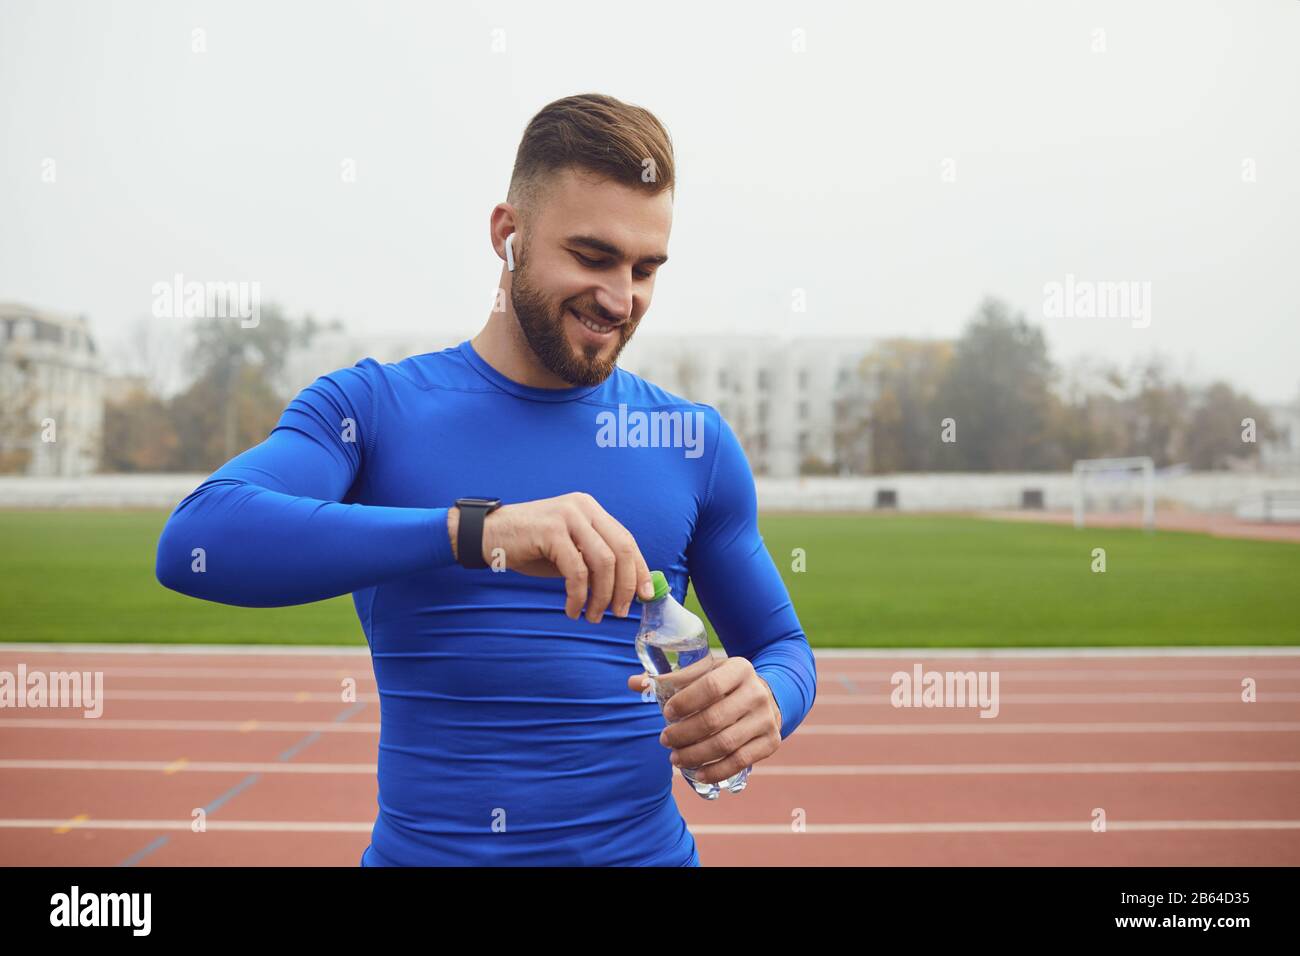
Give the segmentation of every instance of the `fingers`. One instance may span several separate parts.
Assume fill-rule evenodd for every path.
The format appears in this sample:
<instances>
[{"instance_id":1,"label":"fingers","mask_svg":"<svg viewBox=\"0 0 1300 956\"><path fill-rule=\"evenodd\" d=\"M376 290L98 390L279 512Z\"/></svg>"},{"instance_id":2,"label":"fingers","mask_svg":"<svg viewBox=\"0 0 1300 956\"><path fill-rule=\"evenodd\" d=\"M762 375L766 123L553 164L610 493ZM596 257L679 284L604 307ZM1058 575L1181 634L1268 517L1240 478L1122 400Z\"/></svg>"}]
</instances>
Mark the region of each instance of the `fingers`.
<instances>
[{"instance_id":1,"label":"fingers","mask_svg":"<svg viewBox=\"0 0 1300 956\"><path fill-rule=\"evenodd\" d=\"M654 586L650 570L644 558L638 549L636 556L637 576L638 583L636 592L647 601L654 597Z\"/></svg>"},{"instance_id":2,"label":"fingers","mask_svg":"<svg viewBox=\"0 0 1300 956\"><path fill-rule=\"evenodd\" d=\"M597 512L592 518L592 525L605 541L615 558L614 584L610 610L618 617L625 617L630 609L631 603L640 588L641 578L641 568L645 568L645 562L630 532L597 505ZM650 578L647 570L644 577Z\"/></svg>"},{"instance_id":3,"label":"fingers","mask_svg":"<svg viewBox=\"0 0 1300 956\"><path fill-rule=\"evenodd\" d=\"M731 771L703 782L716 782L752 764L761 750L761 757L767 756L776 749L766 741L766 724L751 714L717 734L690 747L674 748L672 756L674 765L715 773L727 765L718 762L733 759L738 753L743 751L754 756Z\"/></svg>"},{"instance_id":4,"label":"fingers","mask_svg":"<svg viewBox=\"0 0 1300 956\"><path fill-rule=\"evenodd\" d=\"M767 683L753 671L752 663L744 658L729 658L717 663L710 655L683 668L654 678L658 684L679 688L664 705L664 715L670 722L659 736L660 743L672 750L672 763L678 767L691 768L697 782L706 784L722 782L776 752L781 743L779 719L774 726L770 713L771 693ZM627 677L628 690L643 691L650 675L644 671ZM701 707L692 701L701 699L709 701ZM674 712L688 715L677 720Z\"/></svg>"},{"instance_id":5,"label":"fingers","mask_svg":"<svg viewBox=\"0 0 1300 956\"><path fill-rule=\"evenodd\" d=\"M703 784L720 783L774 753L777 748L761 735L751 739L728 756L693 771L696 781Z\"/></svg>"},{"instance_id":6,"label":"fingers","mask_svg":"<svg viewBox=\"0 0 1300 956\"><path fill-rule=\"evenodd\" d=\"M577 492L516 507L535 509L523 520L530 539L514 567L524 573L544 575L558 573L566 580L566 615L576 620L586 605L588 622L598 623L608 609L621 618L628 615L634 597L652 598L654 592L648 565L631 533L599 505L591 494ZM509 535L499 523L490 530ZM541 552L543 560L534 562L530 556ZM532 533L535 528L541 528L540 536ZM485 552L488 528L485 524Z\"/></svg>"},{"instance_id":7,"label":"fingers","mask_svg":"<svg viewBox=\"0 0 1300 956\"><path fill-rule=\"evenodd\" d=\"M678 722L667 726L659 739L662 745L673 749L672 762L679 767L697 768L706 772L702 776L697 773L697 781L705 783L719 782L775 752L781 744L779 725L773 723L768 705L769 693L764 683L755 675L722 699ZM709 674L710 679L721 671L719 667ZM733 671L743 673L745 668L734 666Z\"/></svg>"},{"instance_id":8,"label":"fingers","mask_svg":"<svg viewBox=\"0 0 1300 956\"><path fill-rule=\"evenodd\" d=\"M664 715L669 722L675 722L704 709L728 695L748 679L747 671L752 672L752 665L744 658L727 658L715 664L709 657L710 667L708 672L681 688L665 706ZM687 674L689 668L678 673Z\"/></svg>"},{"instance_id":9,"label":"fingers","mask_svg":"<svg viewBox=\"0 0 1300 956\"><path fill-rule=\"evenodd\" d=\"M580 552L589 572L588 581L590 590L587 596L587 620L592 623L599 622L612 597L615 579L616 561L613 551L593 526L586 515L576 509L570 515L569 531L573 541Z\"/></svg>"},{"instance_id":10,"label":"fingers","mask_svg":"<svg viewBox=\"0 0 1300 956\"><path fill-rule=\"evenodd\" d=\"M689 685L697 681L715 667L715 660L709 652L703 658L677 670L656 676L656 680L665 688L665 694L674 695ZM666 712L665 719L677 719L671 716ZM682 714L689 715L690 711L681 711Z\"/></svg>"},{"instance_id":11,"label":"fingers","mask_svg":"<svg viewBox=\"0 0 1300 956\"><path fill-rule=\"evenodd\" d=\"M654 587L650 570L646 561L630 532L623 528L632 547L633 555L633 566L635 570L635 594L639 595L646 600L654 598Z\"/></svg>"},{"instance_id":12,"label":"fingers","mask_svg":"<svg viewBox=\"0 0 1300 956\"><path fill-rule=\"evenodd\" d=\"M600 540L600 546L592 545L601 565L598 569L589 564L592 575L592 591L588 604L588 621L598 622L607 606L618 617L625 617L629 612L632 600L639 593L648 598L653 596L653 588L647 563L630 532L614 518L589 494L575 493L572 497L576 506ZM609 570L609 589L605 588L605 570ZM586 555L587 551L579 541L579 547ZM608 559L609 567L604 566Z\"/></svg>"},{"instance_id":13,"label":"fingers","mask_svg":"<svg viewBox=\"0 0 1300 956\"><path fill-rule=\"evenodd\" d=\"M547 535L546 556L556 567L565 579L566 592L565 615L576 620L580 616L582 606L587 601L588 579L588 570L587 565L566 529L558 525Z\"/></svg>"},{"instance_id":14,"label":"fingers","mask_svg":"<svg viewBox=\"0 0 1300 956\"><path fill-rule=\"evenodd\" d=\"M667 725L659 737L661 744L679 752L688 751L692 762L684 765L695 766L727 755L757 732L753 731L741 740L735 740L726 735L736 726L753 724L759 730L770 723L763 720L763 712L755 709L753 699L745 693L735 693L684 719Z\"/></svg>"}]
</instances>

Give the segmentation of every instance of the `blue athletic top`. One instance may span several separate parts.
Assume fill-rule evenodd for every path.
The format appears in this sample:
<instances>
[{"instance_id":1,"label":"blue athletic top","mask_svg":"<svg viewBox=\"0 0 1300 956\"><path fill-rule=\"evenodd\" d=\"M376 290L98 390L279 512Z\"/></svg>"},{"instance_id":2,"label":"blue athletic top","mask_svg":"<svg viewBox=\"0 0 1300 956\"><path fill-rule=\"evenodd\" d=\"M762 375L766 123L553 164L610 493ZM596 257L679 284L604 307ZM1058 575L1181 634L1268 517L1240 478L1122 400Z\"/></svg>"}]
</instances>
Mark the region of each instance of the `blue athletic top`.
<instances>
[{"instance_id":1,"label":"blue athletic top","mask_svg":"<svg viewBox=\"0 0 1300 956\"><path fill-rule=\"evenodd\" d=\"M641 605L621 619L608 612L598 624L566 617L564 579L463 568L453 559L446 512L459 496L498 496L507 504L585 491L632 533L650 568L663 570L678 601L684 601L689 579L727 654L748 658L770 685L782 713L784 739L800 724L814 703L815 661L779 573L758 532L753 476L735 434L714 408L684 400L618 367L601 385L552 389L524 386L497 372L466 343L384 365L369 358L319 378L293 398L267 440L230 460L177 505L160 537L155 574L165 587L202 599L251 607L295 605L351 593L371 652L381 707L377 817L363 865L699 865L695 843L672 797L670 751L657 740L665 722L656 703L627 688L628 677L643 670L634 647Z\"/></svg>"}]
</instances>

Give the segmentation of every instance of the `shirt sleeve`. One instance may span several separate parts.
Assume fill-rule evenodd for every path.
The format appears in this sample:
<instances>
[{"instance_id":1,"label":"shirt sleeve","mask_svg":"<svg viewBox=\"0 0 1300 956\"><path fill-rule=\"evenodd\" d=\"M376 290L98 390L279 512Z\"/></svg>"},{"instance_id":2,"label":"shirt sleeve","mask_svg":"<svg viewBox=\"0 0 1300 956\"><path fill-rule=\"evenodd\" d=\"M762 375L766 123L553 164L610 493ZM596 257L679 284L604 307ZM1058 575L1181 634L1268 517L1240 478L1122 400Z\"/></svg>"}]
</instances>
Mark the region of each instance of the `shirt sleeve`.
<instances>
[{"instance_id":1,"label":"shirt sleeve","mask_svg":"<svg viewBox=\"0 0 1300 956\"><path fill-rule=\"evenodd\" d=\"M321 377L291 400L267 440L228 461L178 504L161 532L156 557L156 579L168 588L193 597L239 606L264 607L302 604L342 595L421 570L455 564L447 529L447 508L405 508L342 503L361 476L378 439L375 383L383 369L371 358Z\"/></svg>"},{"instance_id":2,"label":"shirt sleeve","mask_svg":"<svg viewBox=\"0 0 1300 956\"><path fill-rule=\"evenodd\" d=\"M710 409L717 419L716 451L702 511L686 555L689 573L702 607L729 656L746 657L771 688L782 715L781 738L787 738L804 719L815 701L817 676L814 656L795 612L786 587L760 535L757 519L757 497L752 472L738 439L723 417Z\"/></svg>"}]
</instances>

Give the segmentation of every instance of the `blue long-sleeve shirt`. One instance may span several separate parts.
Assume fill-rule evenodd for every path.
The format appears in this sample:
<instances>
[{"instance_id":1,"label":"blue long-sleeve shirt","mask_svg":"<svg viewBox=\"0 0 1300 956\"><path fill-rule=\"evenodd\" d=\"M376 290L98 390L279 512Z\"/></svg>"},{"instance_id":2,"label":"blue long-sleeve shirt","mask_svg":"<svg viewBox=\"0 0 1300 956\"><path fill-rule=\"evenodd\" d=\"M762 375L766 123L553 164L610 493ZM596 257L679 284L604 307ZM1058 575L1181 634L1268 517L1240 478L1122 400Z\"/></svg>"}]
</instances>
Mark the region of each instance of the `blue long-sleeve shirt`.
<instances>
[{"instance_id":1,"label":"blue long-sleeve shirt","mask_svg":"<svg viewBox=\"0 0 1300 956\"><path fill-rule=\"evenodd\" d=\"M786 589L758 531L754 480L739 441L716 409L682 399L620 368L599 385L549 389L519 385L490 366L466 343L385 365L369 359L319 378L294 398L267 439L224 465L177 505L159 540L156 573L161 584L188 595L233 605L290 606L351 592L371 653L381 705L377 817L362 865L699 865L695 843L672 797L670 753L657 739L665 724L656 703L628 690L626 678L642 669L634 648L640 604L621 619L608 612L598 624L566 617L564 579L462 568L453 557L447 530L447 510L459 496L498 496L507 504L586 491L632 533L650 568L664 570L677 600L685 600L688 578L728 655L747 657L770 686L781 711L783 739L801 723L815 701L816 665Z\"/></svg>"}]
</instances>

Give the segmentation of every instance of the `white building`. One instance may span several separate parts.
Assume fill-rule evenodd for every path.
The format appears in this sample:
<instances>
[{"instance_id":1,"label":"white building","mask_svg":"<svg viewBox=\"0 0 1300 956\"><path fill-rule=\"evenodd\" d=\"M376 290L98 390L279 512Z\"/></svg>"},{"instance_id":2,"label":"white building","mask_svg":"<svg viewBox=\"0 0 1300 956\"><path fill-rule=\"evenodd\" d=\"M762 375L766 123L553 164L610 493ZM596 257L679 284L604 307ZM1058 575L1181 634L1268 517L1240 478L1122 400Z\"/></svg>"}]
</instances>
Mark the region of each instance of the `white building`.
<instances>
[{"instance_id":1,"label":"white building","mask_svg":"<svg viewBox=\"0 0 1300 956\"><path fill-rule=\"evenodd\" d=\"M1260 445L1260 466L1262 470L1273 473L1292 474L1300 473L1300 397L1290 404L1270 405L1267 409L1273 425L1278 431L1277 437L1269 441L1262 441Z\"/></svg>"},{"instance_id":2,"label":"white building","mask_svg":"<svg viewBox=\"0 0 1300 956\"><path fill-rule=\"evenodd\" d=\"M736 432L756 473L788 478L810 468L830 472L865 471L869 457L865 429L854 427L868 407L867 386L856 370L873 343L865 337L789 338L774 336L651 336L643 334L634 337L620 357L618 365L682 397L715 406ZM455 345L471 335L352 335L340 329L319 333L308 348L292 353L284 371L284 384L291 395L322 373L353 364L366 355L387 362Z\"/></svg>"},{"instance_id":3,"label":"white building","mask_svg":"<svg viewBox=\"0 0 1300 956\"><path fill-rule=\"evenodd\" d=\"M0 470L17 471L36 476L78 476L95 472L100 460L104 400L102 362L84 316L68 317L40 311L15 303L0 303Z\"/></svg>"},{"instance_id":4,"label":"white building","mask_svg":"<svg viewBox=\"0 0 1300 956\"><path fill-rule=\"evenodd\" d=\"M873 343L865 337L697 336L664 337L638 336L629 343L619 361L622 367L682 397L715 406L737 434L756 473L786 478L811 470L842 472L854 465L862 470L869 457L864 430L851 427L867 410L866 384L856 372Z\"/></svg>"},{"instance_id":5,"label":"white building","mask_svg":"<svg viewBox=\"0 0 1300 956\"><path fill-rule=\"evenodd\" d=\"M410 334L353 335L345 329L326 329L316 334L308 346L295 348L289 353L281 376L283 389L291 398L321 375L354 365L367 356L381 363L396 363L410 356L439 351L463 341L463 337L442 333Z\"/></svg>"}]
</instances>

